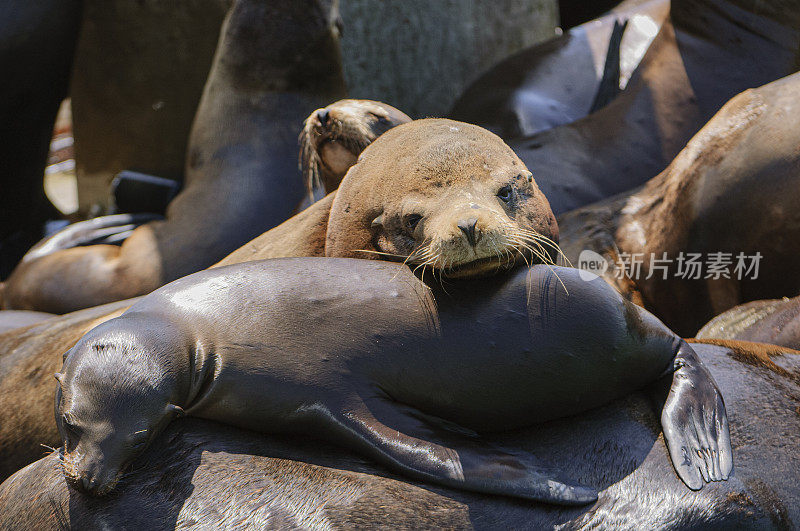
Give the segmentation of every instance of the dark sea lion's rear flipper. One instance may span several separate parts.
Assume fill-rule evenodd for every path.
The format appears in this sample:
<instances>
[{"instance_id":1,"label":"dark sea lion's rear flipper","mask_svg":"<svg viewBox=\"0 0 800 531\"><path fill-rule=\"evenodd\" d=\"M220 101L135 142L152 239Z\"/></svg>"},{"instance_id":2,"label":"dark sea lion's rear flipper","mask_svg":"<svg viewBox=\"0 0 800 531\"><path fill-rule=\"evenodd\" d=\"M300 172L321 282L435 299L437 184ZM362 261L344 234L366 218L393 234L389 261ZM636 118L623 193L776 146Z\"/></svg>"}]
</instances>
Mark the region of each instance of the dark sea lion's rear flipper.
<instances>
[{"instance_id":1,"label":"dark sea lion's rear flipper","mask_svg":"<svg viewBox=\"0 0 800 531\"><path fill-rule=\"evenodd\" d=\"M581 505L597 501L597 492L593 489L556 480L551 470L537 464L535 458L528 454L513 454L490 447L478 438L465 435L429 422L421 412L407 406L381 398L375 398L362 402L358 401L333 418L337 438L350 446L355 446L383 464L412 477L454 488L527 499L562 505Z\"/></svg>"},{"instance_id":2,"label":"dark sea lion's rear flipper","mask_svg":"<svg viewBox=\"0 0 800 531\"><path fill-rule=\"evenodd\" d=\"M712 377L690 346L681 339L671 370L671 386L661 414L661 423L673 465L682 481L692 490L700 490L706 482L727 480L733 470L733 464L728 421L722 396Z\"/></svg>"}]
</instances>

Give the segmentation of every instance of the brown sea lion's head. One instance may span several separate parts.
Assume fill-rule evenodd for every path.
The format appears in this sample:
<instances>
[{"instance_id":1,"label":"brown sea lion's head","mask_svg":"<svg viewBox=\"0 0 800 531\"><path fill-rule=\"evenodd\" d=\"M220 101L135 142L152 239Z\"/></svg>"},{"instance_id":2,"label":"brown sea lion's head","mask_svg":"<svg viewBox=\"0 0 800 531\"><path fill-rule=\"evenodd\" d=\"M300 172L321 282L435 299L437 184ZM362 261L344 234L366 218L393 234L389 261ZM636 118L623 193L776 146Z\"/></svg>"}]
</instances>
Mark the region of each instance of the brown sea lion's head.
<instances>
[{"instance_id":1,"label":"brown sea lion's head","mask_svg":"<svg viewBox=\"0 0 800 531\"><path fill-rule=\"evenodd\" d=\"M331 208L326 241L326 255L404 261L414 268L432 269L437 275L451 278L485 276L511 267L518 262L551 262L557 249L558 227L548 201L536 184L532 174L509 146L494 134L477 126L445 119L424 119L401 125L385 133L365 150L342 182Z\"/></svg>"},{"instance_id":2,"label":"brown sea lion's head","mask_svg":"<svg viewBox=\"0 0 800 531\"><path fill-rule=\"evenodd\" d=\"M55 374L58 384L55 407L55 421L63 442L60 458L65 479L72 487L95 496L103 496L113 490L133 459L142 453L156 436L175 417L183 414L182 409L170 403L163 388L154 388L152 374L158 370L146 356L137 355L137 347L128 343L126 337L110 338L98 341L86 336L69 351L62 373Z\"/></svg>"},{"instance_id":3,"label":"brown sea lion's head","mask_svg":"<svg viewBox=\"0 0 800 531\"><path fill-rule=\"evenodd\" d=\"M300 135L301 153L301 167L307 189L310 195L315 188L324 188L326 194L337 189L347 171L356 161L361 152L379 136L397 125L411 121L407 115L392 106L377 101L346 99L316 110L305 120L303 130Z\"/></svg>"}]
</instances>

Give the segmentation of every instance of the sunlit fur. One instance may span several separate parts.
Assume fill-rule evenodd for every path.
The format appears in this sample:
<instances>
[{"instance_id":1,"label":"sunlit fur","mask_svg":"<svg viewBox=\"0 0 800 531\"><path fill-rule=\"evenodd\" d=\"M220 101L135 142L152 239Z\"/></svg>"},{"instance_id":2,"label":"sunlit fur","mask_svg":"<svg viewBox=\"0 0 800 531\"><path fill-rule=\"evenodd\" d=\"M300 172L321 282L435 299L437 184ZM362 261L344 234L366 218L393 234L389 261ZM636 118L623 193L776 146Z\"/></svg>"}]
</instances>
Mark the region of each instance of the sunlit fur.
<instances>
[{"instance_id":1,"label":"sunlit fur","mask_svg":"<svg viewBox=\"0 0 800 531\"><path fill-rule=\"evenodd\" d=\"M553 264L558 253L558 227L548 202L537 186L533 175L516 155L499 137L480 127L448 120L428 119L401 125L386 133L365 150L344 179L331 209L325 255L402 261L424 276L427 270L441 278L471 278L491 275L522 263Z\"/></svg>"}]
</instances>

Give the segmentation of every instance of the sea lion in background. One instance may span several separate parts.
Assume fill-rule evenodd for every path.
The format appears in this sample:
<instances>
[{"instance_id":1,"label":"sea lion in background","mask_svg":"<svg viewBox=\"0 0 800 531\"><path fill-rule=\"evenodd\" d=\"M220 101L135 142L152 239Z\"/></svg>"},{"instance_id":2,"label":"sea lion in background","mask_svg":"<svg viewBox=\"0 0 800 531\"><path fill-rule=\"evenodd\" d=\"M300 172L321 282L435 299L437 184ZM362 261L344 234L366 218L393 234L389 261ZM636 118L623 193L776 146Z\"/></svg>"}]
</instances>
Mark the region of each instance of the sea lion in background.
<instances>
[{"instance_id":1,"label":"sea lion in background","mask_svg":"<svg viewBox=\"0 0 800 531\"><path fill-rule=\"evenodd\" d=\"M5 309L29 309L61 313L144 294L172 280L203 269L251 239L288 218L303 196L302 183L296 178L297 130L310 111L343 96L344 88L336 23L337 13L333 0L304 0L296 2L269 2L262 0L240 0L231 8L220 36L220 41L191 132L187 154L184 190L170 203L165 221L154 221L136 229L121 247L101 245L63 249L19 265L6 284L3 304Z\"/></svg>"},{"instance_id":2,"label":"sea lion in background","mask_svg":"<svg viewBox=\"0 0 800 531\"><path fill-rule=\"evenodd\" d=\"M642 185L665 168L691 138L727 100L744 90L771 82L797 70L797 51L800 46L800 4L795 0L672 0L669 18L662 26L626 87L609 105L577 121L530 135L504 138L536 176L539 185L557 215ZM485 121L466 111L461 111L453 117L480 125ZM500 115L503 109L498 109L485 115Z\"/></svg>"},{"instance_id":3,"label":"sea lion in background","mask_svg":"<svg viewBox=\"0 0 800 531\"><path fill-rule=\"evenodd\" d=\"M405 113L389 105L378 101L345 99L333 103L323 108L315 110L306 118L300 137L300 145L301 169L309 198L313 201L337 189L346 172L356 161L361 152L379 136L391 128L412 120Z\"/></svg>"},{"instance_id":4,"label":"sea lion in background","mask_svg":"<svg viewBox=\"0 0 800 531\"><path fill-rule=\"evenodd\" d=\"M194 416L265 432L306 432L353 448L406 475L452 487L568 505L594 502L594 491L559 481L557 472L541 468L534 456L510 455L423 418L431 415L473 430L503 431L578 413L665 379L672 384L661 418L675 468L688 487L699 490L705 482L726 480L733 467L725 408L719 391L689 345L644 310L626 301L600 278L589 279L575 269L543 267L522 268L507 277L431 290L402 264L349 259L297 258L260 261L210 270L184 277L146 296L119 317L93 328L66 355L56 395L56 419L64 444L64 473L71 485L95 495L106 495L143 450L175 416ZM369 322L368 326L342 326L344 321Z\"/></svg>"},{"instance_id":5,"label":"sea lion in background","mask_svg":"<svg viewBox=\"0 0 800 531\"><path fill-rule=\"evenodd\" d=\"M717 316L707 323L695 336L699 339L743 340L747 341L769 343L795 349L800 349L800 296L790 299L760 300L737 306Z\"/></svg>"},{"instance_id":6,"label":"sea lion in background","mask_svg":"<svg viewBox=\"0 0 800 531\"><path fill-rule=\"evenodd\" d=\"M474 123L490 130L506 140L530 135L578 120L600 108L593 105L598 93L616 87L617 92L626 85L669 12L669 0L651 0L638 5L630 6L572 28L564 33L520 52L504 60L484 74L468 87L455 103L450 113L452 118ZM609 78L604 84L603 77L616 71L616 79ZM615 26L626 21L628 26L622 31Z\"/></svg>"},{"instance_id":7,"label":"sea lion in background","mask_svg":"<svg viewBox=\"0 0 800 531\"><path fill-rule=\"evenodd\" d=\"M80 26L82 2L78 0L44 0L33 2L26 0L10 0L3 3L3 16L0 22L0 63L3 67L4 82L0 94L0 158L3 162L0 198L0 280L8 275L28 248L43 236L45 222L61 215L46 197L43 185L43 177L55 119L62 100L67 97L73 53Z\"/></svg>"},{"instance_id":8,"label":"sea lion in background","mask_svg":"<svg viewBox=\"0 0 800 531\"><path fill-rule=\"evenodd\" d=\"M796 471L800 469L800 417L796 414L800 385L792 374L800 370L800 355L771 353L770 357L758 351L697 344L692 346L724 391L737 467L728 481L711 483L700 491L690 492L674 474L666 472L670 465L667 448L658 430L659 419L646 393L636 393L589 412L519 431L483 435L489 444L541 456L551 466L599 491L596 504L574 507L521 503L515 499L461 491L408 480L339 447L299 437L261 435L198 419L186 418L174 421L119 482L119 495L98 500L67 487L56 452L20 471L0 486L0 528L48 529L110 527L252 527L381 528L388 522L399 528L517 529L530 528L614 528L623 525L641 529L730 528L789 528L800 519L800 490Z\"/></svg>"},{"instance_id":9,"label":"sea lion in background","mask_svg":"<svg viewBox=\"0 0 800 531\"><path fill-rule=\"evenodd\" d=\"M589 250L601 255L610 264L602 276L631 300L643 305L679 334L689 338L712 317L742 302L800 293L800 247L800 212L795 206L800 203L800 125L793 118L800 110L800 74L796 74L736 96L689 142L670 166L638 191L577 210L559 217L562 250L578 266L582 251ZM728 278L710 273L704 266L699 279L678 277L679 257L686 259L689 253L700 253L704 263L715 253L729 253ZM747 257L760 253L757 279L746 273L740 281L735 270L739 253ZM622 273L616 265L622 256L642 256L641 273ZM650 257L668 262L651 263ZM743 266L752 267L752 260L746 260Z\"/></svg>"}]
</instances>

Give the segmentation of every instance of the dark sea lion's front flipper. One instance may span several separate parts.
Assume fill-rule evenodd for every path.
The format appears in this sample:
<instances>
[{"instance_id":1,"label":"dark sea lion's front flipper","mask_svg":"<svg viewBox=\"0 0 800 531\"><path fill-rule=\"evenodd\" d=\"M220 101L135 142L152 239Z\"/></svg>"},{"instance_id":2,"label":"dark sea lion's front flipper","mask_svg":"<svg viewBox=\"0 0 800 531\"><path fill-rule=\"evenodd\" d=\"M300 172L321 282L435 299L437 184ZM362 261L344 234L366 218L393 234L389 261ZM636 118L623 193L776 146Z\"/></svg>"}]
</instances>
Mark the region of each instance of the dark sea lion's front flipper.
<instances>
[{"instance_id":1,"label":"dark sea lion's front flipper","mask_svg":"<svg viewBox=\"0 0 800 531\"><path fill-rule=\"evenodd\" d=\"M681 339L671 369L671 386L661 414L661 423L673 465L682 481L692 490L700 490L706 482L727 480L733 470L733 464L728 421L722 396L712 377L690 346Z\"/></svg>"},{"instance_id":2,"label":"dark sea lion's front flipper","mask_svg":"<svg viewBox=\"0 0 800 531\"><path fill-rule=\"evenodd\" d=\"M454 488L492 494L509 496L562 505L581 505L597 501L597 492L593 489L556 480L553 473L537 463L530 454L514 454L490 447L478 438L468 436L429 422L425 415L413 408L382 398L373 398L364 402L358 401L327 419L333 421L337 439L349 446L355 446L386 466L409 476Z\"/></svg>"}]
</instances>

